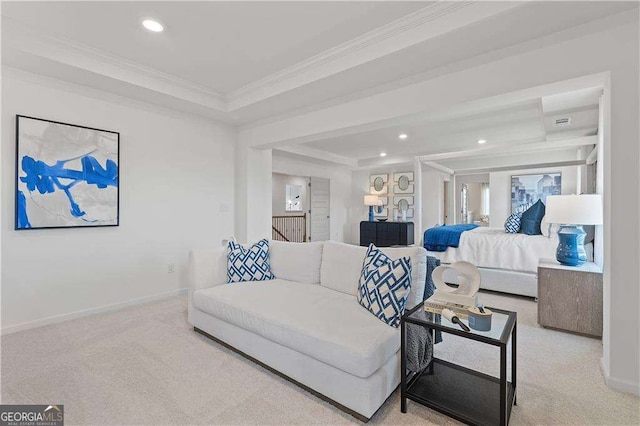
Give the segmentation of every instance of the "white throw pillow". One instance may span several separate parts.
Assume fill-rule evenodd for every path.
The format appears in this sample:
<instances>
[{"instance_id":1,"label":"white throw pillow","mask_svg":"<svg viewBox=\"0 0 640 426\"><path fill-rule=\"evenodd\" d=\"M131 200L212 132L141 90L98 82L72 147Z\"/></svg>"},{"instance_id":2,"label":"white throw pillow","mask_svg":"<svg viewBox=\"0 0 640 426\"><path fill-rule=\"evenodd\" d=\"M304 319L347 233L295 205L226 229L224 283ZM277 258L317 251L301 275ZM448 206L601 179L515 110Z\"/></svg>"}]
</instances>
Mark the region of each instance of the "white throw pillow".
<instances>
[{"instance_id":1,"label":"white throw pillow","mask_svg":"<svg viewBox=\"0 0 640 426\"><path fill-rule=\"evenodd\" d=\"M541 229L542 235L549 238L554 238L552 237L556 236L560 226L559 224L553 224L551 223L546 221L546 216L542 218L541 225Z\"/></svg>"},{"instance_id":2,"label":"white throw pillow","mask_svg":"<svg viewBox=\"0 0 640 426\"><path fill-rule=\"evenodd\" d=\"M286 242L272 240L270 243L270 261L271 271L276 278L296 282L308 284L320 284L320 270L322 261L323 243L319 242L300 243Z\"/></svg>"}]
</instances>

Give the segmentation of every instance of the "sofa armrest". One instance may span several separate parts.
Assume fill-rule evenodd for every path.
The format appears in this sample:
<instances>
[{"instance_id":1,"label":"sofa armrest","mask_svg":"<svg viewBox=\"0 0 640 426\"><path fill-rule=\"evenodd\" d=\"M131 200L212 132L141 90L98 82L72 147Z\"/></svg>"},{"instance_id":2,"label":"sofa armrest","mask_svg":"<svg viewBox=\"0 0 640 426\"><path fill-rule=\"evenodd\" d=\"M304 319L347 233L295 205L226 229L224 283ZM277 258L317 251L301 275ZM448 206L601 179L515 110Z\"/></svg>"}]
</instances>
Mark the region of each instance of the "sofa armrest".
<instances>
[{"instance_id":1,"label":"sofa armrest","mask_svg":"<svg viewBox=\"0 0 640 426\"><path fill-rule=\"evenodd\" d=\"M227 275L226 268L227 254L225 246L220 248L201 250L192 250L189 255L188 278L188 285L190 291L207 288L227 283Z\"/></svg>"}]
</instances>

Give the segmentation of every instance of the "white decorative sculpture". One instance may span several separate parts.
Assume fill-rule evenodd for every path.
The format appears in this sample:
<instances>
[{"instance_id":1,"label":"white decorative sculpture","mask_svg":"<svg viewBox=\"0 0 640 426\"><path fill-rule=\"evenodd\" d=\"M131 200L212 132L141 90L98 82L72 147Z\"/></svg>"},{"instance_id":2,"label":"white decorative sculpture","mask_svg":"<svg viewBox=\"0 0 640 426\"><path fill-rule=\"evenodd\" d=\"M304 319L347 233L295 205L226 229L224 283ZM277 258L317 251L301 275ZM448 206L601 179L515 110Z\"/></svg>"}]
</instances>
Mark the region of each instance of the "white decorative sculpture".
<instances>
[{"instance_id":1,"label":"white decorative sculpture","mask_svg":"<svg viewBox=\"0 0 640 426\"><path fill-rule=\"evenodd\" d=\"M471 306L475 307L477 303L477 297L476 293L479 291L481 279L479 270L472 263L461 261L452 264L439 266L433 270L432 276L436 289L433 296L429 299L435 302L447 303L451 303L464 306ZM457 288L447 285L443 278L443 274L448 270L453 270L457 275L457 280L459 285Z\"/></svg>"}]
</instances>

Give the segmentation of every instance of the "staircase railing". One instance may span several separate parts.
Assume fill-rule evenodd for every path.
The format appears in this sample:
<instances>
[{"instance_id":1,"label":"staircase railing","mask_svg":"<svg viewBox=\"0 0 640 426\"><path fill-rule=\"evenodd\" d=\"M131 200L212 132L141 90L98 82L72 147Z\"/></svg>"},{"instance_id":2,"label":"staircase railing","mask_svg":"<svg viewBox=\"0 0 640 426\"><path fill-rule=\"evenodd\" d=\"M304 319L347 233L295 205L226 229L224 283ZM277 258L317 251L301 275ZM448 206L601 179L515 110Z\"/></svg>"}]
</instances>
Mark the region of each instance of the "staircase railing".
<instances>
[{"instance_id":1,"label":"staircase railing","mask_svg":"<svg viewBox=\"0 0 640 426\"><path fill-rule=\"evenodd\" d=\"M298 216L272 216L272 240L294 242L306 242L307 240L306 227L307 229L306 220L306 215L302 215Z\"/></svg>"}]
</instances>

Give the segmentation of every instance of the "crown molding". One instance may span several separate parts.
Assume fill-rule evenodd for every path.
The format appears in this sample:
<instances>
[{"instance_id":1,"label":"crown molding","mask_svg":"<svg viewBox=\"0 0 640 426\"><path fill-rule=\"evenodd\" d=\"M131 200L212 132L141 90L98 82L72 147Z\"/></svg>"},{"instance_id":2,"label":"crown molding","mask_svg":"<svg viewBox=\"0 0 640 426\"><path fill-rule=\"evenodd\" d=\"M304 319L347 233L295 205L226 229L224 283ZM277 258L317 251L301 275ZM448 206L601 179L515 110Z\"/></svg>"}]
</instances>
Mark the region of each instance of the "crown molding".
<instances>
[{"instance_id":1,"label":"crown molding","mask_svg":"<svg viewBox=\"0 0 640 426\"><path fill-rule=\"evenodd\" d=\"M217 120L219 126L224 126L229 130L236 129L235 123L228 122L209 110L203 112L176 107L174 103L164 104L157 102L151 102L93 86L89 86L59 78L29 71L3 64L0 68L2 77L6 77L24 82L64 91L82 96L88 96L122 106L127 106L141 110L163 115L174 118L178 117L182 120L193 120L200 123L211 123L211 119Z\"/></svg>"},{"instance_id":2,"label":"crown molding","mask_svg":"<svg viewBox=\"0 0 640 426\"><path fill-rule=\"evenodd\" d=\"M214 91L208 88L166 73L127 60L98 49L64 38L47 35L3 15L2 19L3 33L3 48L23 52L70 66L157 92L215 110L222 112L227 112L227 100L225 95Z\"/></svg>"},{"instance_id":3,"label":"crown molding","mask_svg":"<svg viewBox=\"0 0 640 426\"><path fill-rule=\"evenodd\" d=\"M228 93L228 106L230 111L236 110L276 95L319 80L385 56L435 37L521 5L521 2L484 2L476 0L468 1L439 1L323 52L273 74Z\"/></svg>"},{"instance_id":4,"label":"crown molding","mask_svg":"<svg viewBox=\"0 0 640 426\"><path fill-rule=\"evenodd\" d=\"M66 77L55 76L72 82L76 76L75 71L83 71L86 85L94 85L100 78L113 86L120 85L121 92L131 91L131 96L153 103L162 98L163 105L174 104L176 109L195 110L202 115L211 115L223 121L261 128L265 124L301 114L299 110L262 119L252 123L243 123L243 109L348 70L389 55L438 36L527 4L527 1L501 2L485 2L480 0L436 1L423 8L301 62L229 93L219 93L209 88L139 64L71 40L42 34L39 29L27 26L6 16L2 16L3 34L3 64L48 76L45 64L34 60L65 65L70 73ZM305 114L384 92L390 92L481 63L558 42L560 33L555 33L465 61L367 89L357 93L346 94L305 107ZM562 39L576 37L587 32L600 31L615 25L632 22L632 14L623 12L561 32ZM142 94L129 90L135 87L143 88ZM20 53L27 60L20 63Z\"/></svg>"},{"instance_id":5,"label":"crown molding","mask_svg":"<svg viewBox=\"0 0 640 426\"><path fill-rule=\"evenodd\" d=\"M445 173L451 175L455 174L454 170L445 166L435 162L426 161L422 163L424 164L424 165L431 168Z\"/></svg>"},{"instance_id":6,"label":"crown molding","mask_svg":"<svg viewBox=\"0 0 640 426\"><path fill-rule=\"evenodd\" d=\"M38 30L6 16L2 17L4 45L8 52L16 51L25 53L149 90L223 114L229 113L328 77L422 42L426 40L505 11L522 4L518 2L483 2L479 0L437 1L423 8L287 68L226 94L214 91L209 88L164 72L138 64L120 57L66 38L44 34Z\"/></svg>"},{"instance_id":7,"label":"crown molding","mask_svg":"<svg viewBox=\"0 0 640 426\"><path fill-rule=\"evenodd\" d=\"M512 153L517 153L521 154L529 152L542 151L550 151L561 148L577 148L582 146L595 145L598 143L597 136L586 136L561 140L552 140L526 139L517 141L505 142L489 146L480 146L454 151L445 151L436 153L424 154L417 154L421 162L430 162L442 160L474 157L478 157L502 155Z\"/></svg>"},{"instance_id":8,"label":"crown molding","mask_svg":"<svg viewBox=\"0 0 640 426\"><path fill-rule=\"evenodd\" d=\"M316 159L349 167L350 168L355 168L359 165L356 159L355 159L326 151L313 148L301 145L288 146L278 147L277 149L281 151L302 156Z\"/></svg>"}]
</instances>

